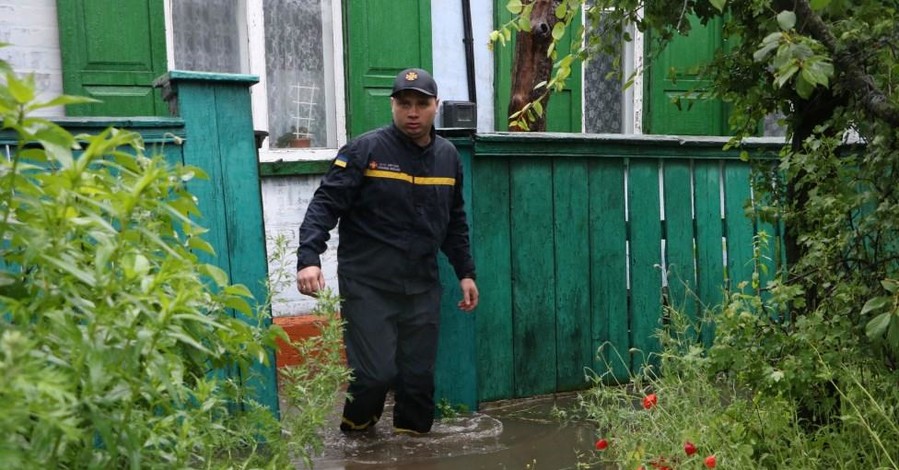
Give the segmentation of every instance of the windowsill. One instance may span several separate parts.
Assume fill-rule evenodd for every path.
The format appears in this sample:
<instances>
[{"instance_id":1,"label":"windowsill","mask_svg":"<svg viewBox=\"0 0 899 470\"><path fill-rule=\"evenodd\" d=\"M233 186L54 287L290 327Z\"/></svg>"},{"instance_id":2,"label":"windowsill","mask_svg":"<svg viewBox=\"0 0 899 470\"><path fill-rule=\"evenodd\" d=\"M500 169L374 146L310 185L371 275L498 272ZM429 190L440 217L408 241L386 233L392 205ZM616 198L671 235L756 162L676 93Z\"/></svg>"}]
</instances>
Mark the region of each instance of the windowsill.
<instances>
[{"instance_id":1,"label":"windowsill","mask_svg":"<svg viewBox=\"0 0 899 470\"><path fill-rule=\"evenodd\" d=\"M334 159L337 154L337 148L291 149L268 149L263 148L259 149L259 163L292 162L304 162L329 161Z\"/></svg>"}]
</instances>

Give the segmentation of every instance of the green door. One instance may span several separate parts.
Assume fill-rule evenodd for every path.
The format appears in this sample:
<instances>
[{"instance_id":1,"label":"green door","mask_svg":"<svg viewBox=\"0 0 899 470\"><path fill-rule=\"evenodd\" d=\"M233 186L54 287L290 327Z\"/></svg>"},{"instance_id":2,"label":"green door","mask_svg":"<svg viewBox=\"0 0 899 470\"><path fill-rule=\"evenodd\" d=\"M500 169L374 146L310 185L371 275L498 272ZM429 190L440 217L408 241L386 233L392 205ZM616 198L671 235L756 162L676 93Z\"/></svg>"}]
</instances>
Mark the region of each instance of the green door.
<instances>
[{"instance_id":1,"label":"green door","mask_svg":"<svg viewBox=\"0 0 899 470\"><path fill-rule=\"evenodd\" d=\"M700 79L699 75L701 68L712 60L715 54L723 45L721 30L722 24L720 18L710 22L703 26L693 17L692 31L688 37L677 36L654 61L648 69L647 92L648 100L645 107L644 132L650 134L695 135L728 135L726 106L721 100L700 99L697 95L708 86L708 82Z\"/></svg>"},{"instance_id":2,"label":"green door","mask_svg":"<svg viewBox=\"0 0 899 470\"><path fill-rule=\"evenodd\" d=\"M71 116L168 116L167 108L162 100L160 91L152 88L152 82L167 71L163 0L57 0L58 19L63 68L64 92L68 94L86 96L102 101L97 104L69 106L66 113Z\"/></svg>"},{"instance_id":3,"label":"green door","mask_svg":"<svg viewBox=\"0 0 899 470\"><path fill-rule=\"evenodd\" d=\"M349 137L355 137L369 130L388 124L391 120L389 96L392 90L393 80L397 73L406 68L417 67L432 71L430 0L347 0L344 5L344 16L346 39L347 100L348 104L347 122ZM439 86L441 77L435 77Z\"/></svg>"},{"instance_id":4,"label":"green door","mask_svg":"<svg viewBox=\"0 0 899 470\"><path fill-rule=\"evenodd\" d=\"M552 94L547 107L546 126L547 131L558 132L582 132L582 70L580 66L573 66L565 89L561 92ZM514 34L512 40L504 46L496 45L494 52L496 72L495 89L496 96L495 105L495 130L500 131L508 131L508 109L511 91L511 81L512 61L514 56L515 42ZM496 25L500 26L511 20L512 15L506 7L507 0L495 0L494 9L496 13ZM575 24L568 30L558 48L558 57L563 57L571 51L572 31L580 27L581 21L578 16Z\"/></svg>"}]
</instances>

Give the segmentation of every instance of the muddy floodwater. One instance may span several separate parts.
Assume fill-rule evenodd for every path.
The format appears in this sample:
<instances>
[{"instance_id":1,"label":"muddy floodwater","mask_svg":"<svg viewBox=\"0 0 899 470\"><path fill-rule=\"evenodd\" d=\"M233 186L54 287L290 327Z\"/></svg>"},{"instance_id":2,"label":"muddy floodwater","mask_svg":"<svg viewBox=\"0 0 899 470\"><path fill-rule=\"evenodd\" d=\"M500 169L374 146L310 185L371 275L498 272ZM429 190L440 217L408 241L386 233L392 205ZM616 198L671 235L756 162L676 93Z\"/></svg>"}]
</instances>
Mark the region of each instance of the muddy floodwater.
<instances>
[{"instance_id":1,"label":"muddy floodwater","mask_svg":"<svg viewBox=\"0 0 899 470\"><path fill-rule=\"evenodd\" d=\"M428 470L525 469L542 470L574 469L579 460L578 455L591 452L595 436L593 428L585 423L563 423L553 417L551 411L554 405L564 409L574 407L574 396L546 397L487 404L479 412L436 421L431 433L421 436L415 436L393 433L391 407L389 403L384 415L373 431L360 434L345 435L338 430L339 417L336 412L331 424L325 432L325 452L314 459L314 470ZM301 462L296 468L304 468Z\"/></svg>"}]
</instances>

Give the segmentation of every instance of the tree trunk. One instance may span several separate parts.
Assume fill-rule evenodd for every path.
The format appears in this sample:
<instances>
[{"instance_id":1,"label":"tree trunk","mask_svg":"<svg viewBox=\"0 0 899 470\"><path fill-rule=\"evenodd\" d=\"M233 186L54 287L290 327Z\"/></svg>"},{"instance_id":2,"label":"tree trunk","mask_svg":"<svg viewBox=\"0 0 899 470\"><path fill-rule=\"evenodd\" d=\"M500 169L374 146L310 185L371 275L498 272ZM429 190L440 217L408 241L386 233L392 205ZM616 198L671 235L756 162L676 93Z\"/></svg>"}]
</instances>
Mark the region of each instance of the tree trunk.
<instances>
[{"instance_id":1,"label":"tree trunk","mask_svg":"<svg viewBox=\"0 0 899 470\"><path fill-rule=\"evenodd\" d=\"M535 89L540 82L548 82L551 77L553 62L547 53L553 40L552 35L553 28L558 21L555 15L555 0L533 0L521 2L525 4L534 3L530 18L531 32L521 31L517 33L513 62L511 96L508 111L509 116L521 111L528 103L540 100L544 111L538 114L535 121L528 121L528 128L522 128L513 122L509 123L509 131L546 131L545 113L549 98L545 87Z\"/></svg>"}]
</instances>

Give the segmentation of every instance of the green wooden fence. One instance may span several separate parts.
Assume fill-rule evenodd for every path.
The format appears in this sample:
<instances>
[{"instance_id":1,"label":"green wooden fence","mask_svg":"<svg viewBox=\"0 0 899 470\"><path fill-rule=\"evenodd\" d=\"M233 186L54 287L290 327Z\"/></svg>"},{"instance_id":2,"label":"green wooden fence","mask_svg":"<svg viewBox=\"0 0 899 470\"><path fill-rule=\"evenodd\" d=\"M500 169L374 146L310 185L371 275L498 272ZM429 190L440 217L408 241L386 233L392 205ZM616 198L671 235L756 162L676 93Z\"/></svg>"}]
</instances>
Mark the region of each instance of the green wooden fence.
<instances>
[{"instance_id":1,"label":"green wooden fence","mask_svg":"<svg viewBox=\"0 0 899 470\"><path fill-rule=\"evenodd\" d=\"M653 333L662 325L663 302L668 302L696 319L703 308L720 304L725 292L751 279L754 271L753 240L759 229L777 237L780 233L747 216L745 206L751 200L750 165L739 158L739 150L722 151L725 139L555 134L494 134L454 140L467 162L473 247L478 267L481 303L473 319L464 317L445 299L438 370L438 397L467 404L585 388L587 368L615 380L626 380L630 372L638 370L659 347ZM774 156L781 142L761 139L745 143L743 150L764 158ZM768 276L773 276L777 256L770 256Z\"/></svg>"},{"instance_id":2,"label":"green wooden fence","mask_svg":"<svg viewBox=\"0 0 899 470\"><path fill-rule=\"evenodd\" d=\"M72 133L96 134L111 126L139 132L143 137L148 153L163 153L170 163L197 166L209 175L209 180L194 180L189 183L189 189L197 198L201 214L196 221L209 231L204 235L216 251L215 257L203 254L203 261L218 266L229 274L231 282L245 284L259 301L266 298L265 282L268 277L258 161L252 124L249 88L257 79L251 76L172 71L160 79L158 84L163 87L174 116L170 118L77 118L61 119L57 122ZM236 369L223 372L252 390L249 394L278 415L277 391L273 351L267 364L256 364L245 377ZM0 151L9 152L16 143L12 135L0 135Z\"/></svg>"}]
</instances>

